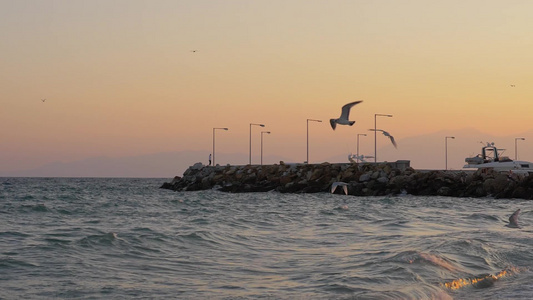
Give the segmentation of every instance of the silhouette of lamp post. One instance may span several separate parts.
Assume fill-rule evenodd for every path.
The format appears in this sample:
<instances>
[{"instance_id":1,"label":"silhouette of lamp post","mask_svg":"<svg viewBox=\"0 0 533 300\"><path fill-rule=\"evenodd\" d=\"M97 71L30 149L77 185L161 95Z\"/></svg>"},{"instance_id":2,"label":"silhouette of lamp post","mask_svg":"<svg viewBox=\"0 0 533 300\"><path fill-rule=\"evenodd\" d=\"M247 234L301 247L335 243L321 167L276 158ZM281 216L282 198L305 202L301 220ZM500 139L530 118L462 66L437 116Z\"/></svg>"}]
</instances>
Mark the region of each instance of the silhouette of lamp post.
<instances>
[{"instance_id":1,"label":"silhouette of lamp post","mask_svg":"<svg viewBox=\"0 0 533 300\"><path fill-rule=\"evenodd\" d=\"M447 162L448 158L447 149L447 140L450 139L455 139L455 137L451 136L446 136L445 139L445 170L447 170Z\"/></svg>"},{"instance_id":2,"label":"silhouette of lamp post","mask_svg":"<svg viewBox=\"0 0 533 300\"><path fill-rule=\"evenodd\" d=\"M263 165L263 135L264 133L268 134L272 133L269 131L262 131L261 134L261 165Z\"/></svg>"},{"instance_id":3,"label":"silhouette of lamp post","mask_svg":"<svg viewBox=\"0 0 533 300\"><path fill-rule=\"evenodd\" d=\"M250 131L249 138L249 164L251 164L252 146L251 137L252 125L256 126L265 127L265 125L264 124L260 124L250 123L250 129L249 133Z\"/></svg>"},{"instance_id":4,"label":"silhouette of lamp post","mask_svg":"<svg viewBox=\"0 0 533 300\"><path fill-rule=\"evenodd\" d=\"M515 138L515 160L517 160L517 141L520 140L524 140L526 139L522 137L520 138Z\"/></svg>"},{"instance_id":5,"label":"silhouette of lamp post","mask_svg":"<svg viewBox=\"0 0 533 300\"><path fill-rule=\"evenodd\" d=\"M374 154L375 163L377 163L377 117L380 116L389 117L393 117L392 115L386 114L376 114L374 115L375 123L374 131L375 139L375 156Z\"/></svg>"},{"instance_id":6,"label":"silhouette of lamp post","mask_svg":"<svg viewBox=\"0 0 533 300\"><path fill-rule=\"evenodd\" d=\"M227 131L229 129L227 128L213 128L213 166L217 165L215 163L215 130L223 130Z\"/></svg>"},{"instance_id":7,"label":"silhouette of lamp post","mask_svg":"<svg viewBox=\"0 0 533 300\"><path fill-rule=\"evenodd\" d=\"M308 165L309 161L309 121L318 122L322 122L321 120L309 119L307 119L307 158L306 162Z\"/></svg>"},{"instance_id":8,"label":"silhouette of lamp post","mask_svg":"<svg viewBox=\"0 0 533 300\"><path fill-rule=\"evenodd\" d=\"M356 161L359 162L359 136L367 136L367 134L357 134L357 144Z\"/></svg>"}]
</instances>

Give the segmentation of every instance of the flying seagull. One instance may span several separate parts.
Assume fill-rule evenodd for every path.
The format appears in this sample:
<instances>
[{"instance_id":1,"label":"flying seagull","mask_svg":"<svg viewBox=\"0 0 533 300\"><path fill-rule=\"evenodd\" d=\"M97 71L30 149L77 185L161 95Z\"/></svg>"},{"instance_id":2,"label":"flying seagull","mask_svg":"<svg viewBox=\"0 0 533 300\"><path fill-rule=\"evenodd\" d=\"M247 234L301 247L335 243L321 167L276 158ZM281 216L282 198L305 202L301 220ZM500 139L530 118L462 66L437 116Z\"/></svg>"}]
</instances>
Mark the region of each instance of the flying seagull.
<instances>
[{"instance_id":1,"label":"flying seagull","mask_svg":"<svg viewBox=\"0 0 533 300\"><path fill-rule=\"evenodd\" d=\"M45 102L47 100L45 99L41 99L42 102Z\"/></svg>"},{"instance_id":2,"label":"flying seagull","mask_svg":"<svg viewBox=\"0 0 533 300\"><path fill-rule=\"evenodd\" d=\"M509 224L505 226L515 228L521 228L518 223L518 217L520 213L520 211L522 210L518 209L509 217Z\"/></svg>"},{"instance_id":3,"label":"flying seagull","mask_svg":"<svg viewBox=\"0 0 533 300\"><path fill-rule=\"evenodd\" d=\"M334 193L337 187L340 186L342 187L345 195L348 195L348 187L347 189L348 184L343 182L333 182L331 188L331 193Z\"/></svg>"},{"instance_id":4,"label":"flying seagull","mask_svg":"<svg viewBox=\"0 0 533 300\"><path fill-rule=\"evenodd\" d=\"M330 123L333 130L335 130L337 124L343 125L347 125L351 126L356 122L354 121L350 121L349 119L349 115L351 107L364 101L356 101L347 104L342 107L342 111L341 116L337 119L330 119Z\"/></svg>"},{"instance_id":5,"label":"flying seagull","mask_svg":"<svg viewBox=\"0 0 533 300\"><path fill-rule=\"evenodd\" d=\"M375 129L368 129L371 131L378 131L382 132L384 136L388 137L391 141L391 142L396 149L397 147L397 145L393 136L391 135L386 131L379 129L373 130Z\"/></svg>"}]
</instances>

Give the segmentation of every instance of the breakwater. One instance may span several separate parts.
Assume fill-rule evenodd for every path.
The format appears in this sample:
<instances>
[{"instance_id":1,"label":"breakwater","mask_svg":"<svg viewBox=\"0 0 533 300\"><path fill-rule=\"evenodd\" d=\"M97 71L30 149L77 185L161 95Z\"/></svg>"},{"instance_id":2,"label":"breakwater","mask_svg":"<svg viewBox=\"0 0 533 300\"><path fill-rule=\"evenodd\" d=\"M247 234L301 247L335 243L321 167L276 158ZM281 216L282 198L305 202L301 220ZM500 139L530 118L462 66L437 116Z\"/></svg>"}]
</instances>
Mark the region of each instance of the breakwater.
<instances>
[{"instance_id":1,"label":"breakwater","mask_svg":"<svg viewBox=\"0 0 533 300\"><path fill-rule=\"evenodd\" d=\"M258 192L277 191L283 193L304 193L329 192L334 182L342 182L347 184L347 191L349 195L360 196L371 196L394 195L404 193L414 195L465 197L484 197L533 199L533 175L522 174L500 173L487 169L466 172L462 171L447 171L439 170L427 171L415 170L409 166L409 161L378 163L356 163L286 164L282 162L273 165L213 166L208 166L198 163L190 167L184 172L183 177L176 176L171 182L164 183L161 188L179 191L192 191L214 189L226 192ZM344 193L343 188L337 188L335 193Z\"/></svg>"}]
</instances>

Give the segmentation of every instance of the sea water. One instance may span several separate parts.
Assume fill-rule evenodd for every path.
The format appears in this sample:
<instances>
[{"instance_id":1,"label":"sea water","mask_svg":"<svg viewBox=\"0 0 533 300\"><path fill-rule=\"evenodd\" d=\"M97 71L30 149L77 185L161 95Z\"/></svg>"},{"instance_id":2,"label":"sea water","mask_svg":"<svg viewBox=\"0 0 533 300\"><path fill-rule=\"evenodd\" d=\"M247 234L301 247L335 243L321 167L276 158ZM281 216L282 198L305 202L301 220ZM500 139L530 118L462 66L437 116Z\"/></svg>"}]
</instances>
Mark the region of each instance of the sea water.
<instances>
[{"instance_id":1,"label":"sea water","mask_svg":"<svg viewBox=\"0 0 533 300\"><path fill-rule=\"evenodd\" d=\"M158 188L167 179L0 178L0 299L348 299L528 299L533 297L533 202L515 199L424 197L409 196L359 197L323 193L311 194L281 194L276 192L231 194L213 190L193 192L175 192ZM520 228L505 227L508 217L520 207ZM481 285L474 282L481 278L490 278Z\"/></svg>"}]
</instances>

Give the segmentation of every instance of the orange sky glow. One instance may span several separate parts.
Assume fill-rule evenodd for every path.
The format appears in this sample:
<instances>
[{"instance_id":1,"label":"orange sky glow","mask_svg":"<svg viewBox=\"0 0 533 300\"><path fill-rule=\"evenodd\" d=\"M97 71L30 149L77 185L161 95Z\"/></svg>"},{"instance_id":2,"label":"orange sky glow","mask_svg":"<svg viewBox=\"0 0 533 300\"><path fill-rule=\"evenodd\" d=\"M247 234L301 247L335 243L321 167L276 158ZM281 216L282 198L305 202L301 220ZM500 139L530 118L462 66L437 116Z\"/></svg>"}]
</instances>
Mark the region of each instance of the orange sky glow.
<instances>
[{"instance_id":1,"label":"orange sky glow","mask_svg":"<svg viewBox=\"0 0 533 300\"><path fill-rule=\"evenodd\" d=\"M378 118L378 127L392 133L400 145L403 139L439 132L456 135L468 127L496 136L510 136L533 132L532 114L533 102L533 2L525 0L497 1L485 0L453 1L336 1L244 1L161 0L151 1L28 1L0 0L0 105L0 171L30 168L56 161L69 161L98 156L129 156L172 151L199 150L212 151L212 127L229 127L229 132L217 131L217 153L243 153L242 163L248 163L249 123L264 123L266 128L252 128L254 151L258 151L260 131L271 131L264 139L266 152L300 163L306 159L306 119L321 119L323 123L310 123L311 162L319 162L336 155L354 153L357 133L369 134L361 140L361 152L373 156L374 136L367 130L374 127L374 113L393 114L392 118ZM328 119L338 117L343 104L357 100L365 101L352 109L351 119L357 121L353 127L339 126L333 132ZM523 158L532 160L533 133L522 142ZM385 152L383 160L410 159ZM382 135L377 142L380 149L390 144ZM472 154L468 149L460 157Z\"/></svg>"}]
</instances>

